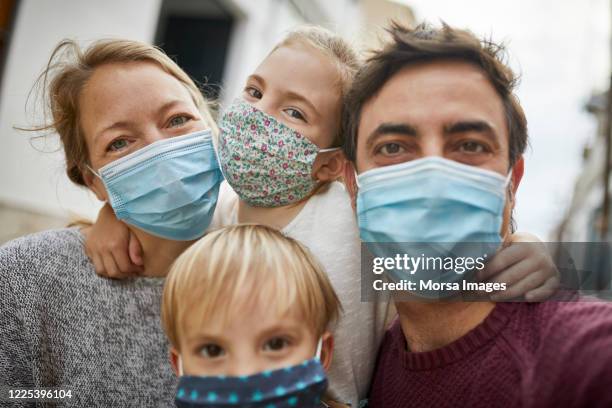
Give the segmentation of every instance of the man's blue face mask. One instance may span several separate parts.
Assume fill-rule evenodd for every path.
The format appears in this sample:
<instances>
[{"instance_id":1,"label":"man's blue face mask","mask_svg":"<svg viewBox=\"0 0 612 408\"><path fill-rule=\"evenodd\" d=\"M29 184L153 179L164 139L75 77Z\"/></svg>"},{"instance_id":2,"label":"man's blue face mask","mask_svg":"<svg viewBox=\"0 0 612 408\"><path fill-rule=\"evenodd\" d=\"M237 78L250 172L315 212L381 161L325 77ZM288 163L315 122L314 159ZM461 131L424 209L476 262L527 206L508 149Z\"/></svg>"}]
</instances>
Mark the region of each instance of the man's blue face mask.
<instances>
[{"instance_id":1,"label":"man's blue face mask","mask_svg":"<svg viewBox=\"0 0 612 408\"><path fill-rule=\"evenodd\" d=\"M374 169L358 175L357 213L361 239L373 255L379 257L393 257L398 253L407 253L412 257L455 257L470 255L492 256L502 243L501 230L506 199L506 192L511 173L506 178L494 172L466 165L439 157L428 157L408 162ZM392 281L415 281L416 287L421 279L431 279L441 283L456 282L467 277L453 271L438 273L428 276L395 269L389 271L388 276ZM416 295L429 298L445 297L453 294L427 291L414 291Z\"/></svg>"},{"instance_id":2,"label":"man's blue face mask","mask_svg":"<svg viewBox=\"0 0 612 408\"><path fill-rule=\"evenodd\" d=\"M89 169L101 179L108 193L110 203L118 219L156 236L174 240L191 240L201 237L210 223L217 201L222 176L213 146L210 129L166 139L153 143L106 165L97 172Z\"/></svg>"}]
</instances>

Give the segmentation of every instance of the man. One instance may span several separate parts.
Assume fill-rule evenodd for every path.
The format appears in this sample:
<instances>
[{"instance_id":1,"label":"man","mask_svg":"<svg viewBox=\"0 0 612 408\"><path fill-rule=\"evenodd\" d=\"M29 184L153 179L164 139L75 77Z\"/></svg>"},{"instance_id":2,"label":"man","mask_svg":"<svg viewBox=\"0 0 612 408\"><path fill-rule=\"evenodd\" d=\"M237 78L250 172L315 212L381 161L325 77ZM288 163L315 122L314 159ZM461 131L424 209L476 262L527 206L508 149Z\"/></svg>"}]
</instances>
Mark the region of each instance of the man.
<instances>
[{"instance_id":1,"label":"man","mask_svg":"<svg viewBox=\"0 0 612 408\"><path fill-rule=\"evenodd\" d=\"M480 41L471 33L444 26L438 30L422 24L414 30L395 25L390 30L392 40L368 61L358 74L347 100L345 151L358 175L357 209L362 240L374 242L442 242L498 239L500 244L511 234L511 216L517 190L524 171L523 153L527 144L527 128L525 116L513 93L517 78L502 61L503 48L487 41ZM370 407L493 407L612 406L612 306L598 302L504 303L448 301L425 302L417 299L412 301L395 301L399 317L389 330L382 344L370 395Z\"/></svg>"}]
</instances>

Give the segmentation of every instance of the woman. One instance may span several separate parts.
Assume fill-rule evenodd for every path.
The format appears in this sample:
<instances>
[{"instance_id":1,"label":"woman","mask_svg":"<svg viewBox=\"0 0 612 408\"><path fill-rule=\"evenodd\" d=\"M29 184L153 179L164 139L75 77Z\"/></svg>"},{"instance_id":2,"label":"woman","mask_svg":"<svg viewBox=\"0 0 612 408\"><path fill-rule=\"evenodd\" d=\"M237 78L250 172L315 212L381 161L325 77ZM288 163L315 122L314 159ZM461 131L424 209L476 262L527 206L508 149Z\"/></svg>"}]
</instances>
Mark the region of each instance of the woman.
<instances>
[{"instance_id":1,"label":"woman","mask_svg":"<svg viewBox=\"0 0 612 408\"><path fill-rule=\"evenodd\" d=\"M83 247L88 229L70 228L44 232L17 239L0 248L0 379L11 388L53 387L65 390L54 395L75 406L167 406L172 404L176 380L168 363L167 344L159 322L160 302L163 280L169 266L208 226L215 206L221 177L212 147L211 135L216 129L203 97L189 77L167 56L153 46L131 41L110 40L95 43L82 53L74 42L64 41L58 45L42 78L49 100L52 123L40 129L53 129L59 134L65 152L68 177L75 183L89 188L101 200L108 201L142 243L144 252L144 271L142 277L119 282L98 277ZM47 88L47 76L52 78Z\"/></svg>"}]
</instances>

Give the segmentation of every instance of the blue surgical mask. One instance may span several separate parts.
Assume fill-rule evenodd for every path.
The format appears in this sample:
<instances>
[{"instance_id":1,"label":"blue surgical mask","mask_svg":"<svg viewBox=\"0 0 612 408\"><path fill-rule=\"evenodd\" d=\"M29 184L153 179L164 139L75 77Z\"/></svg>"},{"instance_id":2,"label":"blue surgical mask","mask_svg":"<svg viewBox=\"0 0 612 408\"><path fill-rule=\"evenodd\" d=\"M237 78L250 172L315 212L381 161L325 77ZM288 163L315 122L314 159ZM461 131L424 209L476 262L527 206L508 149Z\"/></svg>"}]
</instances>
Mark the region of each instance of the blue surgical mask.
<instances>
[{"instance_id":1,"label":"blue surgical mask","mask_svg":"<svg viewBox=\"0 0 612 408\"><path fill-rule=\"evenodd\" d=\"M357 213L361 239L373 255L379 257L393 257L397 253L406 253L412 257L482 257L489 260L501 244L501 230L509 177L503 177L497 173L438 157L429 157L408 162L369 170L358 176ZM412 274L408 271L392 269L387 274L392 281L414 281L418 285L418 280L429 279L442 283L457 282L470 277L453 271L438 271ZM448 297L452 292L418 291L414 294L430 298Z\"/></svg>"},{"instance_id":2,"label":"blue surgical mask","mask_svg":"<svg viewBox=\"0 0 612 408\"><path fill-rule=\"evenodd\" d=\"M156 236L168 239L181 241L197 239L202 236L209 225L216 205L222 176L213 146L210 129L161 140L103 166L98 172L93 171L103 182L108 194L110 203L118 219Z\"/></svg>"},{"instance_id":3,"label":"blue surgical mask","mask_svg":"<svg viewBox=\"0 0 612 408\"><path fill-rule=\"evenodd\" d=\"M328 384L325 372L319 360L321 341L319 341L316 357L296 365L246 376L180 376L175 402L177 407L244 407L254 408L263 407L288 408L292 407L309 408L319 407ZM179 374L183 373L179 357Z\"/></svg>"}]
</instances>

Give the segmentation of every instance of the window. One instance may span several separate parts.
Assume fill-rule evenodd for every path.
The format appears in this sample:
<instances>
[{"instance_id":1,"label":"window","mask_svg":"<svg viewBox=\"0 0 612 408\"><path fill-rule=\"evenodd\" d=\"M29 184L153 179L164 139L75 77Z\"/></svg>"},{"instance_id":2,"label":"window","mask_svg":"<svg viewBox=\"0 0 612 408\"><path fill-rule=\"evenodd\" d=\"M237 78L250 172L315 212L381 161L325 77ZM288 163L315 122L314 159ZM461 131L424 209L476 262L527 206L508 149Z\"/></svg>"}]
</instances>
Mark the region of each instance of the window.
<instances>
[{"instance_id":1,"label":"window","mask_svg":"<svg viewBox=\"0 0 612 408\"><path fill-rule=\"evenodd\" d=\"M223 75L234 19L220 1L214 0L183 0L179 1L171 0L163 0L161 8L155 44L161 48L183 68L197 83L206 84L203 90L206 97L211 98L218 97L223 80Z\"/></svg>"}]
</instances>

